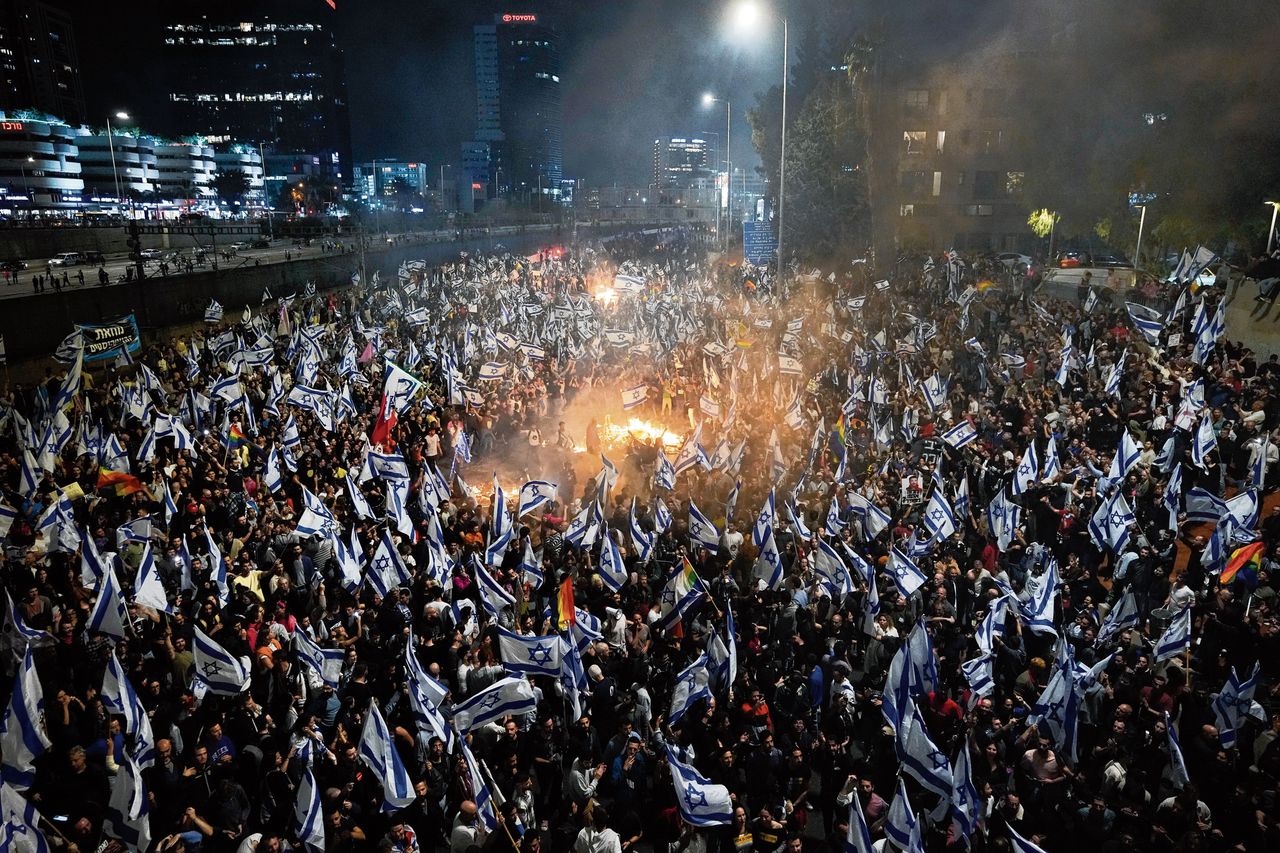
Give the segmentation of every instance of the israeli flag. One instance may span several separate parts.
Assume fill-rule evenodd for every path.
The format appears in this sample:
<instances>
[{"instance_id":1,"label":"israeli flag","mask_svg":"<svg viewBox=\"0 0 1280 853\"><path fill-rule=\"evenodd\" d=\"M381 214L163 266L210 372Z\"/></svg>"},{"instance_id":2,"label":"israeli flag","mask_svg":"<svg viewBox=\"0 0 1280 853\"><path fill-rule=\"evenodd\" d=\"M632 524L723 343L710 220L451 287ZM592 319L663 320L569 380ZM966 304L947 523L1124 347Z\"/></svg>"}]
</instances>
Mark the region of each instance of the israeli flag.
<instances>
[{"instance_id":1,"label":"israeli flag","mask_svg":"<svg viewBox=\"0 0 1280 853\"><path fill-rule=\"evenodd\" d=\"M1075 686L1075 665L1065 640L1060 640L1058 646L1058 657L1053 674L1034 706L1028 722L1047 729L1055 743L1071 763L1076 762L1076 742L1078 722L1079 694Z\"/></svg>"},{"instance_id":2,"label":"israeli flag","mask_svg":"<svg viewBox=\"0 0 1280 853\"><path fill-rule=\"evenodd\" d=\"M678 674L673 690L671 707L668 716L668 723L673 726L677 724L699 700L712 697L709 685L710 677L707 654L703 652L699 657Z\"/></svg>"},{"instance_id":3,"label":"israeli flag","mask_svg":"<svg viewBox=\"0 0 1280 853\"><path fill-rule=\"evenodd\" d=\"M733 807L727 786L713 784L691 766L680 761L671 747L666 746L666 755L676 795L678 809L684 822L697 827L721 826L731 824Z\"/></svg>"},{"instance_id":4,"label":"israeli flag","mask_svg":"<svg viewBox=\"0 0 1280 853\"><path fill-rule=\"evenodd\" d=\"M319 787L310 766L304 765L295 800L295 827L297 835L307 853L325 853L325 823L321 806Z\"/></svg>"},{"instance_id":5,"label":"israeli flag","mask_svg":"<svg viewBox=\"0 0 1280 853\"><path fill-rule=\"evenodd\" d=\"M1118 361L1114 364L1111 370L1104 390L1106 395L1120 397L1120 387L1123 376L1125 362L1127 358L1127 349L1121 353Z\"/></svg>"},{"instance_id":6,"label":"israeli flag","mask_svg":"<svg viewBox=\"0 0 1280 853\"><path fill-rule=\"evenodd\" d=\"M488 831L493 832L497 827L497 815L495 809L495 793L482 773L479 764L472 753L464 737L458 739L473 793L473 801L476 805L478 817Z\"/></svg>"},{"instance_id":7,"label":"israeli flag","mask_svg":"<svg viewBox=\"0 0 1280 853\"><path fill-rule=\"evenodd\" d=\"M1124 478L1131 469L1138 464L1141 453L1141 449L1126 427L1108 474L1108 480L1115 482Z\"/></svg>"},{"instance_id":8,"label":"israeli flag","mask_svg":"<svg viewBox=\"0 0 1280 853\"><path fill-rule=\"evenodd\" d=\"M1129 527L1137 521L1122 492L1116 491L1109 501L1102 502L1089 521L1088 528L1091 536L1098 548L1109 547L1116 555L1123 551L1129 540Z\"/></svg>"},{"instance_id":9,"label":"israeli flag","mask_svg":"<svg viewBox=\"0 0 1280 853\"><path fill-rule=\"evenodd\" d=\"M890 805L884 829L887 839L904 851L912 850L910 846L913 837L918 837L918 818L910 803L903 775L898 775L894 798Z\"/></svg>"},{"instance_id":10,"label":"israeli flag","mask_svg":"<svg viewBox=\"0 0 1280 853\"><path fill-rule=\"evenodd\" d=\"M194 634L193 654L195 679L205 685L211 694L235 696L246 690L249 684L251 670L247 658L236 658L202 632L199 627L193 626Z\"/></svg>"},{"instance_id":11,"label":"israeli flag","mask_svg":"<svg viewBox=\"0 0 1280 853\"><path fill-rule=\"evenodd\" d=\"M801 363L798 359L786 355L778 354L778 370L781 375L793 375L798 376L803 373L803 367Z\"/></svg>"},{"instance_id":12,"label":"israeli flag","mask_svg":"<svg viewBox=\"0 0 1280 853\"><path fill-rule=\"evenodd\" d=\"M908 598L926 582L927 578L923 571L895 546L891 546L888 569L899 592L904 598Z\"/></svg>"},{"instance_id":13,"label":"israeli flag","mask_svg":"<svg viewBox=\"0 0 1280 853\"><path fill-rule=\"evenodd\" d=\"M148 799L139 767L129 756L125 755L116 760L119 767L104 816L102 828L104 835L124 842L126 849L147 850L151 843Z\"/></svg>"},{"instance_id":14,"label":"israeli flag","mask_svg":"<svg viewBox=\"0 0 1280 853\"><path fill-rule=\"evenodd\" d=\"M647 399L649 390L647 385L639 385L628 389L624 389L621 393L622 403L624 410L630 410L643 404Z\"/></svg>"},{"instance_id":15,"label":"israeli flag","mask_svg":"<svg viewBox=\"0 0 1280 853\"><path fill-rule=\"evenodd\" d=\"M699 545L707 550L712 554L717 554L719 546L720 533L712 522L704 516L691 499L689 506L689 532L691 539L695 545Z\"/></svg>"},{"instance_id":16,"label":"israeli flag","mask_svg":"<svg viewBox=\"0 0 1280 853\"><path fill-rule=\"evenodd\" d=\"M525 483L520 490L516 517L521 518L546 503L558 500L558 484L540 480L532 480Z\"/></svg>"},{"instance_id":17,"label":"israeli flag","mask_svg":"<svg viewBox=\"0 0 1280 853\"><path fill-rule=\"evenodd\" d=\"M487 362L480 366L478 377L479 381L491 381L501 379L506 371L506 365L498 362Z\"/></svg>"},{"instance_id":18,"label":"israeli flag","mask_svg":"<svg viewBox=\"0 0 1280 853\"><path fill-rule=\"evenodd\" d=\"M1189 649L1191 644L1191 606L1183 607L1179 614L1175 616L1157 642L1154 649L1156 663L1179 656Z\"/></svg>"},{"instance_id":19,"label":"israeli flag","mask_svg":"<svg viewBox=\"0 0 1280 853\"><path fill-rule=\"evenodd\" d=\"M610 531L606 527L601 538L602 543L600 557L599 574L604 585L612 592L617 592L629 581L629 574L621 553Z\"/></svg>"},{"instance_id":20,"label":"israeli flag","mask_svg":"<svg viewBox=\"0 0 1280 853\"><path fill-rule=\"evenodd\" d=\"M913 700L908 700L898 732L896 746L902 769L923 787L943 799L939 812L935 812L939 818L950 805L953 784L953 775L950 762L929 737Z\"/></svg>"},{"instance_id":21,"label":"israeli flag","mask_svg":"<svg viewBox=\"0 0 1280 853\"><path fill-rule=\"evenodd\" d=\"M86 623L86 629L91 632L96 632L117 640L123 640L127 633L128 618L118 582L113 569L107 566L98 591L98 596L93 609Z\"/></svg>"},{"instance_id":22,"label":"israeli flag","mask_svg":"<svg viewBox=\"0 0 1280 853\"><path fill-rule=\"evenodd\" d=\"M1132 589L1126 589L1120 599L1111 608L1099 629L1094 642L1095 648L1103 646L1123 630L1136 626L1140 623L1140 616L1136 597Z\"/></svg>"},{"instance_id":23,"label":"israeli flag","mask_svg":"<svg viewBox=\"0 0 1280 853\"><path fill-rule=\"evenodd\" d=\"M967 420L962 419L959 423L942 434L943 440L957 451L977 439L978 435L976 428Z\"/></svg>"},{"instance_id":24,"label":"israeli flag","mask_svg":"<svg viewBox=\"0 0 1280 853\"><path fill-rule=\"evenodd\" d=\"M1033 440L1028 445L1014 473L1012 481L1012 493L1019 496L1036 483L1039 467L1039 461Z\"/></svg>"},{"instance_id":25,"label":"israeli flag","mask_svg":"<svg viewBox=\"0 0 1280 853\"><path fill-rule=\"evenodd\" d=\"M1134 327L1144 338L1152 347L1159 343L1159 335L1163 332L1165 327L1163 315L1145 306L1131 302L1125 302L1125 306Z\"/></svg>"},{"instance_id":26,"label":"israeli flag","mask_svg":"<svg viewBox=\"0 0 1280 853\"><path fill-rule=\"evenodd\" d=\"M366 576L380 596L385 598L391 590L411 580L411 576L392 540L390 530L384 529L369 564Z\"/></svg>"},{"instance_id":27,"label":"israeli flag","mask_svg":"<svg viewBox=\"0 0 1280 853\"><path fill-rule=\"evenodd\" d=\"M32 804L8 784L0 784L0 850L16 853L50 853L50 847L46 838L39 828L42 817Z\"/></svg>"},{"instance_id":28,"label":"israeli flag","mask_svg":"<svg viewBox=\"0 0 1280 853\"><path fill-rule=\"evenodd\" d=\"M1057 632L1054 623L1055 603L1059 577L1056 560L1050 555L1046 569L1042 574L1029 576L1026 587L1031 596L1024 602L1020 603L1020 612L1028 629L1035 633L1043 635L1056 636Z\"/></svg>"},{"instance_id":29,"label":"israeli flag","mask_svg":"<svg viewBox=\"0 0 1280 853\"><path fill-rule=\"evenodd\" d=\"M1163 714L1167 735L1167 746L1174 785L1176 789L1180 790L1188 784L1190 780L1181 749L1175 725L1166 710Z\"/></svg>"},{"instance_id":30,"label":"israeli flag","mask_svg":"<svg viewBox=\"0 0 1280 853\"><path fill-rule=\"evenodd\" d=\"M788 514L790 523L799 538L810 540L814 537L812 533L803 522L802 515L797 512L792 500L787 500L783 502Z\"/></svg>"},{"instance_id":31,"label":"israeli flag","mask_svg":"<svg viewBox=\"0 0 1280 853\"><path fill-rule=\"evenodd\" d=\"M524 636L498 626L498 632L500 656L504 667L508 672L517 675L546 675L558 677L561 669L561 655L560 638L554 635L542 636Z\"/></svg>"},{"instance_id":32,"label":"israeli flag","mask_svg":"<svg viewBox=\"0 0 1280 853\"><path fill-rule=\"evenodd\" d=\"M293 634L294 650L299 661L308 665L321 679L329 687L337 689L345 653L342 649L321 648L304 630L299 629Z\"/></svg>"},{"instance_id":33,"label":"israeli flag","mask_svg":"<svg viewBox=\"0 0 1280 853\"><path fill-rule=\"evenodd\" d=\"M504 608L508 608L514 613L516 605L514 596L509 593L497 582L480 561L478 556L473 555L473 567L477 588L482 606L496 621L499 617L501 612Z\"/></svg>"},{"instance_id":34,"label":"israeli flag","mask_svg":"<svg viewBox=\"0 0 1280 853\"><path fill-rule=\"evenodd\" d=\"M460 734L465 735L480 726L509 715L520 717L536 709L536 701L532 688L526 679L512 676L500 680L454 708L453 724Z\"/></svg>"},{"instance_id":35,"label":"israeli flag","mask_svg":"<svg viewBox=\"0 0 1280 853\"><path fill-rule=\"evenodd\" d=\"M629 522L633 548L637 555L638 562L642 565L647 564L652 554L656 538L655 534L648 532L640 525L636 515L636 498L633 497L630 510Z\"/></svg>"},{"instance_id":36,"label":"israeli flag","mask_svg":"<svg viewBox=\"0 0 1280 853\"><path fill-rule=\"evenodd\" d=\"M1045 457L1041 474L1041 480L1048 481L1061 473L1061 465L1056 446L1056 440L1051 436L1047 439L1046 446Z\"/></svg>"},{"instance_id":37,"label":"israeli flag","mask_svg":"<svg viewBox=\"0 0 1280 853\"><path fill-rule=\"evenodd\" d=\"M654 487L670 491L675 491L677 471L672 464L667 458L665 454L660 451L658 454L658 465L655 474Z\"/></svg>"},{"instance_id":38,"label":"israeli flag","mask_svg":"<svg viewBox=\"0 0 1280 853\"><path fill-rule=\"evenodd\" d=\"M14 681L13 691L0 734L0 750L3 754L3 763L0 767L0 780L18 791L27 791L35 781L35 761L52 745L44 730L44 702L43 691L35 666L33 651L29 643Z\"/></svg>"},{"instance_id":39,"label":"israeli flag","mask_svg":"<svg viewBox=\"0 0 1280 853\"><path fill-rule=\"evenodd\" d=\"M983 802L972 781L970 766L970 745L967 736L961 744L953 770L953 783L951 798L953 821L964 838L968 839L977 828L983 812Z\"/></svg>"},{"instance_id":40,"label":"israeli flag","mask_svg":"<svg viewBox=\"0 0 1280 853\"><path fill-rule=\"evenodd\" d=\"M585 505L571 521L569 526L564 535L565 541L574 547L579 549L589 547L594 541L598 531L599 513L597 502L593 500Z\"/></svg>"},{"instance_id":41,"label":"israeli flag","mask_svg":"<svg viewBox=\"0 0 1280 853\"><path fill-rule=\"evenodd\" d=\"M1009 833L1011 845L1013 853L1047 853L1042 848L1021 835L1011 826L1006 823L1006 828Z\"/></svg>"},{"instance_id":42,"label":"israeli flag","mask_svg":"<svg viewBox=\"0 0 1280 853\"><path fill-rule=\"evenodd\" d=\"M383 792L382 813L390 812L407 807L417 798L413 784L396 749L394 742L376 702L371 700L359 741L359 757L382 784Z\"/></svg>"},{"instance_id":43,"label":"israeli flag","mask_svg":"<svg viewBox=\"0 0 1280 853\"><path fill-rule=\"evenodd\" d=\"M775 494L772 488L753 526L752 535L753 542L758 548L763 546L766 540L771 536L776 525Z\"/></svg>"},{"instance_id":44,"label":"israeli flag","mask_svg":"<svg viewBox=\"0 0 1280 853\"><path fill-rule=\"evenodd\" d=\"M153 558L151 546L149 542L145 547L138 573L138 578L134 592L134 603L162 612L171 612L171 608L163 585Z\"/></svg>"},{"instance_id":45,"label":"israeli flag","mask_svg":"<svg viewBox=\"0 0 1280 853\"><path fill-rule=\"evenodd\" d=\"M784 569L780 552L771 528L767 537L760 547L758 556L753 566L753 578L762 581L767 588L775 590L780 588L784 577Z\"/></svg>"},{"instance_id":46,"label":"israeli flag","mask_svg":"<svg viewBox=\"0 0 1280 853\"><path fill-rule=\"evenodd\" d=\"M216 299L211 300L204 314L205 323L217 323L221 322L224 314L224 308L218 303Z\"/></svg>"},{"instance_id":47,"label":"israeli flag","mask_svg":"<svg viewBox=\"0 0 1280 853\"><path fill-rule=\"evenodd\" d=\"M367 499L356 482L350 469L345 477L348 498L352 506L353 511L361 518L372 520L376 520L376 516Z\"/></svg>"},{"instance_id":48,"label":"israeli flag","mask_svg":"<svg viewBox=\"0 0 1280 853\"><path fill-rule=\"evenodd\" d=\"M1260 664L1256 662L1247 679L1241 679L1234 667L1229 678L1221 692L1214 697L1212 704L1221 744L1224 749L1230 749L1236 744L1238 731L1244 723L1247 717L1251 717L1263 723L1267 721L1267 714L1260 704L1253 699L1259 676Z\"/></svg>"},{"instance_id":49,"label":"israeli flag","mask_svg":"<svg viewBox=\"0 0 1280 853\"><path fill-rule=\"evenodd\" d=\"M990 653L983 653L961 663L961 669L971 689L976 696L982 697L991 695L994 689L994 676L993 671L994 655Z\"/></svg>"},{"instance_id":50,"label":"israeli flag","mask_svg":"<svg viewBox=\"0 0 1280 853\"><path fill-rule=\"evenodd\" d=\"M960 518L968 518L970 510L970 497L967 473L962 474L954 496L954 511L956 516Z\"/></svg>"},{"instance_id":51,"label":"israeli flag","mask_svg":"<svg viewBox=\"0 0 1280 853\"><path fill-rule=\"evenodd\" d=\"M428 674L423 668L414 651L415 645L411 635L405 651L406 673L406 680L410 702L420 732L441 738L446 746L446 751L452 751L454 740L453 730L442 714L439 709L447 694L446 688Z\"/></svg>"},{"instance_id":52,"label":"israeli flag","mask_svg":"<svg viewBox=\"0 0 1280 853\"><path fill-rule=\"evenodd\" d=\"M940 487L934 487L925 511L924 520L925 526L937 540L943 540L954 534L958 528L954 512Z\"/></svg>"},{"instance_id":53,"label":"israeli flag","mask_svg":"<svg viewBox=\"0 0 1280 853\"><path fill-rule=\"evenodd\" d=\"M1209 453L1217 448L1217 436L1212 423L1209 412L1205 410L1193 438L1192 449L1192 459L1195 465L1203 469L1207 469L1205 460Z\"/></svg>"}]
</instances>

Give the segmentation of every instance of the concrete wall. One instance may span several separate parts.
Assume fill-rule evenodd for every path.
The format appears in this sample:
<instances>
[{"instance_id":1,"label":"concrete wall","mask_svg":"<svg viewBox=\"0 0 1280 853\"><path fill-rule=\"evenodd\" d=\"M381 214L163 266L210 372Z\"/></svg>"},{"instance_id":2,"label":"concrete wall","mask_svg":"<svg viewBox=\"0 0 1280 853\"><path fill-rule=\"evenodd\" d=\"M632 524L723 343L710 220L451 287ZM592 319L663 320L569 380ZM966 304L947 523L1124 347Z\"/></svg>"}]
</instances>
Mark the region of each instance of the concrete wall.
<instances>
[{"instance_id":1,"label":"concrete wall","mask_svg":"<svg viewBox=\"0 0 1280 853\"><path fill-rule=\"evenodd\" d=\"M77 251L99 251L105 254L127 252L127 234L124 226L110 227L12 228L0 229L0 259L17 259L28 260L50 258L62 252ZM208 235L193 237L189 235L141 235L143 248L187 248L199 244L208 245ZM250 236L221 237L227 241L248 240Z\"/></svg>"},{"instance_id":2,"label":"concrete wall","mask_svg":"<svg viewBox=\"0 0 1280 853\"><path fill-rule=\"evenodd\" d=\"M259 266L207 272L102 287L88 286L82 289L64 289L62 293L33 294L0 302L0 330L4 335L10 363L48 357L76 323L97 323L134 312L146 340L168 327L200 321L211 298L216 298L230 316L247 306L257 310L265 288L278 297L300 292L309 280L321 291L348 284L361 259L358 253ZM475 238L455 242L385 247L365 252L367 273L379 270L384 280L394 278L402 261L423 260L433 264L455 257L460 250L471 253L491 251L498 243L514 253L527 254L570 238L556 227L516 234Z\"/></svg>"}]
</instances>

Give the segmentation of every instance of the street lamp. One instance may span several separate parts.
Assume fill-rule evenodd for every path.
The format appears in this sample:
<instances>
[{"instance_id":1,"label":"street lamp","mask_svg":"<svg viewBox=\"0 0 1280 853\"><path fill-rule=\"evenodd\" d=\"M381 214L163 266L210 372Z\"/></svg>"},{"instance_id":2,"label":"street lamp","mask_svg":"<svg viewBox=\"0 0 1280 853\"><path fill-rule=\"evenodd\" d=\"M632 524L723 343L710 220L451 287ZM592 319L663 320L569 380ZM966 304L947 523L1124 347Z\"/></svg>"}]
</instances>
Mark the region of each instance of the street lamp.
<instances>
[{"instance_id":1,"label":"street lamp","mask_svg":"<svg viewBox=\"0 0 1280 853\"><path fill-rule=\"evenodd\" d=\"M781 279L783 271L783 253L785 213L786 117L788 79L789 75L788 60L789 33L786 15L780 15L783 37L781 132L780 166L778 200L778 231L777 248L778 272ZM733 9L733 21L736 29L743 34L758 28L764 15L762 8L755 0L740 0Z\"/></svg>"},{"instance_id":2,"label":"street lamp","mask_svg":"<svg viewBox=\"0 0 1280 853\"><path fill-rule=\"evenodd\" d=\"M1272 252L1277 222L1277 212L1280 212L1280 202L1272 201L1268 201L1264 203L1272 207L1272 215L1267 246L1267 255L1270 256Z\"/></svg>"},{"instance_id":3,"label":"street lamp","mask_svg":"<svg viewBox=\"0 0 1280 853\"><path fill-rule=\"evenodd\" d=\"M20 170L22 175L22 179L24 194L27 198L29 204L33 204L33 196L30 189L25 168L25 164L31 164L35 162L34 157L29 155L26 159L24 164L20 162Z\"/></svg>"},{"instance_id":4,"label":"street lamp","mask_svg":"<svg viewBox=\"0 0 1280 853\"><path fill-rule=\"evenodd\" d=\"M111 116L107 116L107 126L109 146L116 195L118 204L122 201L120 189L119 179L114 151L113 135L111 123ZM118 111L113 116L118 120L127 121L131 118L125 111Z\"/></svg>"},{"instance_id":5,"label":"street lamp","mask_svg":"<svg viewBox=\"0 0 1280 853\"><path fill-rule=\"evenodd\" d=\"M727 226L723 235L724 243L724 251L728 251L730 240L730 234L733 228L731 215L732 205L731 190L732 192L731 178L732 174L730 148L731 138L731 102L726 98L717 98L712 93L708 92L703 95L703 107L710 107L716 103L724 103L726 110L725 158L726 166L726 202L725 219ZM719 202L717 198L717 211L719 208Z\"/></svg>"},{"instance_id":6,"label":"street lamp","mask_svg":"<svg viewBox=\"0 0 1280 853\"><path fill-rule=\"evenodd\" d=\"M1142 243L1143 232L1145 221L1145 215L1147 211L1147 204L1138 205L1141 209L1140 223L1137 238L1137 242L1134 255L1134 264L1135 274L1140 262L1140 251Z\"/></svg>"}]
</instances>

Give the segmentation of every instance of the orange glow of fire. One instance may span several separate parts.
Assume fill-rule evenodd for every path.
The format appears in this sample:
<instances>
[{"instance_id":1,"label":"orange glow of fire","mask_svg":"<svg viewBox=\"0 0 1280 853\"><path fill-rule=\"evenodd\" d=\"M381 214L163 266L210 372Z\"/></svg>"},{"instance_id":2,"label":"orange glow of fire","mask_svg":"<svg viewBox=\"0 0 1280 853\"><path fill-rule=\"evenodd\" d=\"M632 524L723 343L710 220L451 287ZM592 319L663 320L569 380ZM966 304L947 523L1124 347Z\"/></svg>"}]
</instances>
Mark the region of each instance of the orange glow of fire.
<instances>
[{"instance_id":1,"label":"orange glow of fire","mask_svg":"<svg viewBox=\"0 0 1280 853\"><path fill-rule=\"evenodd\" d=\"M637 418L632 418L625 424L615 424L608 418L598 427L601 441L614 446L627 443L632 437L647 444L653 444L655 440L660 441L662 448L669 452L678 451L683 442L683 436L671 432L661 425Z\"/></svg>"}]
</instances>

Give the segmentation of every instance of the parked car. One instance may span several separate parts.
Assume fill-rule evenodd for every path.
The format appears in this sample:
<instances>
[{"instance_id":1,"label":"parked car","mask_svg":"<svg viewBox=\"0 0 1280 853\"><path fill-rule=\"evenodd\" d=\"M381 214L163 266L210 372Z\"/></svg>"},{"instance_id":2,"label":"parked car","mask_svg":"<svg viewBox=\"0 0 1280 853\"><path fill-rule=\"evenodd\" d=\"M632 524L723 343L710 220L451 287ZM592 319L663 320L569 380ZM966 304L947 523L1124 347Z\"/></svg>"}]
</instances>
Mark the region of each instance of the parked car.
<instances>
[{"instance_id":1,"label":"parked car","mask_svg":"<svg viewBox=\"0 0 1280 853\"><path fill-rule=\"evenodd\" d=\"M1093 255L1093 266L1111 268L1129 268L1134 265L1122 255L1115 253Z\"/></svg>"},{"instance_id":2,"label":"parked car","mask_svg":"<svg viewBox=\"0 0 1280 853\"><path fill-rule=\"evenodd\" d=\"M250 247L254 249L265 249L270 248L271 244L270 240L266 238L257 238L250 242Z\"/></svg>"},{"instance_id":3,"label":"parked car","mask_svg":"<svg viewBox=\"0 0 1280 853\"><path fill-rule=\"evenodd\" d=\"M1030 267L1034 264L1032 257L1019 253L1007 252L996 255L996 260L1007 268L1012 268L1016 267L1020 264Z\"/></svg>"},{"instance_id":4,"label":"parked car","mask_svg":"<svg viewBox=\"0 0 1280 853\"><path fill-rule=\"evenodd\" d=\"M1067 251L1059 253L1056 264L1059 268L1069 268L1088 267L1093 265L1091 256L1087 252L1079 251Z\"/></svg>"},{"instance_id":5,"label":"parked car","mask_svg":"<svg viewBox=\"0 0 1280 853\"><path fill-rule=\"evenodd\" d=\"M202 213L196 212L187 212L179 215L178 220L180 222L193 222L203 220L206 216Z\"/></svg>"},{"instance_id":6,"label":"parked car","mask_svg":"<svg viewBox=\"0 0 1280 853\"><path fill-rule=\"evenodd\" d=\"M75 266L84 262L84 258L81 252L64 252L50 259L50 265L60 267Z\"/></svg>"},{"instance_id":7,"label":"parked car","mask_svg":"<svg viewBox=\"0 0 1280 853\"><path fill-rule=\"evenodd\" d=\"M27 268L27 263L17 258L0 261L0 270L12 272L17 272Z\"/></svg>"},{"instance_id":8,"label":"parked car","mask_svg":"<svg viewBox=\"0 0 1280 853\"><path fill-rule=\"evenodd\" d=\"M163 251L161 249L142 249L139 253L144 260L160 259L163 255Z\"/></svg>"}]
</instances>

